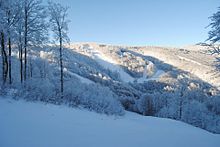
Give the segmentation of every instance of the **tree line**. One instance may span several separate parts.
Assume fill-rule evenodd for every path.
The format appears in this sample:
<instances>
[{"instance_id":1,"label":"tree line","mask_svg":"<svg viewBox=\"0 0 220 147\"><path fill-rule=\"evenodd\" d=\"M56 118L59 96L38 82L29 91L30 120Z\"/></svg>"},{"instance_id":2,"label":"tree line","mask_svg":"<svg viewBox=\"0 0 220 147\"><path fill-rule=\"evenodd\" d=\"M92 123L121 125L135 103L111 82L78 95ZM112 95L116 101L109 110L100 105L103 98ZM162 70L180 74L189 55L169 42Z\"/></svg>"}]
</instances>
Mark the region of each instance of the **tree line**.
<instances>
[{"instance_id":1,"label":"tree line","mask_svg":"<svg viewBox=\"0 0 220 147\"><path fill-rule=\"evenodd\" d=\"M31 73L28 77L28 68L31 64L31 61L28 57L30 56L32 47L41 46L49 42L50 42L49 36L49 32L52 31L54 35L53 39L59 43L59 50L60 56L59 60L60 66L60 90L63 94L63 59L62 55L63 43L69 40L67 34L68 28L68 24L67 15L68 7L62 6L61 4L50 1L48 1L47 6L43 4L42 0L0 0L0 42L2 61L2 77L3 85L7 83L11 85L13 81L12 78L12 47L17 48L19 52L20 76L20 82L23 83L29 78L31 78Z\"/></svg>"}]
</instances>

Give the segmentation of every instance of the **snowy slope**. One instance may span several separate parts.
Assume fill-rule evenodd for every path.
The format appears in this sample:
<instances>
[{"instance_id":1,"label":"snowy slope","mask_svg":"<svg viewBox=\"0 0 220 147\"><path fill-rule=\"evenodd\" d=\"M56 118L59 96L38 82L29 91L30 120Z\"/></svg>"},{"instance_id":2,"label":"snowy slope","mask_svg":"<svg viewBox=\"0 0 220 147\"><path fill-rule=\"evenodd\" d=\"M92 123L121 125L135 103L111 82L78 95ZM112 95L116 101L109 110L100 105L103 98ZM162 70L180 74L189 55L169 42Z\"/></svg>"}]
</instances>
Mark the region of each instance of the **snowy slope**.
<instances>
[{"instance_id":1,"label":"snowy slope","mask_svg":"<svg viewBox=\"0 0 220 147\"><path fill-rule=\"evenodd\" d=\"M77 44L73 44L69 47L71 48L75 48L75 51L79 52L86 55L90 57L100 65L106 69L107 69L113 72L117 72L119 74L122 81L123 82L127 82L125 83L137 81L139 83L143 83L147 81L154 80L158 80L160 77L164 72L161 70L155 71L155 73L151 76L153 77L147 77L143 75L143 77L137 78L133 77L122 68L120 63L116 60L120 60L117 56L113 55L119 50L119 48L113 51L115 53L107 53L105 50L101 49L99 45L94 43L80 43L78 47ZM147 67L147 65L144 66ZM133 61L128 61L131 62ZM148 74L147 72L146 74Z\"/></svg>"},{"instance_id":2,"label":"snowy slope","mask_svg":"<svg viewBox=\"0 0 220 147\"><path fill-rule=\"evenodd\" d=\"M78 43L79 47L74 44L70 47L78 48L78 52L82 50L87 55L92 57L97 62L104 67L110 69L110 70L119 72L120 75L123 82L130 82L137 81L138 83L142 83L151 80L158 80L163 74L165 72L158 68L159 71L155 71L154 76L146 78L144 76L137 78L133 77L121 68L122 63L119 63L121 57L118 57L116 54L122 50L129 53L129 54L133 54L133 58L139 58L152 57L157 59L164 63L172 66L178 69L189 73L199 78L205 82L208 83L214 87L220 89L220 73L216 67L219 67L219 59L218 61L219 55L210 55L209 51L207 51L211 49L205 46L197 45L186 46L182 48L157 47L153 46L136 47L122 46L115 46L102 44L92 43ZM127 62L133 62L131 57ZM161 64L156 66L164 67L166 66ZM132 71L135 67L132 67Z\"/></svg>"},{"instance_id":3,"label":"snowy slope","mask_svg":"<svg viewBox=\"0 0 220 147\"><path fill-rule=\"evenodd\" d=\"M94 82L77 74L75 73L73 73L69 71L65 68L63 70L64 72L69 74L70 75L77 77L81 82L86 84L90 84L94 83Z\"/></svg>"},{"instance_id":4,"label":"snowy slope","mask_svg":"<svg viewBox=\"0 0 220 147\"><path fill-rule=\"evenodd\" d=\"M204 46L201 51L199 47L198 46L196 50L194 47L193 51L191 48L187 49L173 48L151 47L145 47L141 49L142 53L147 56L151 56L160 60L179 69L190 73L198 77L204 81L220 89L220 76L219 71L215 68L218 66L219 62L216 58L216 56L213 56L207 53L207 48L205 51Z\"/></svg>"},{"instance_id":5,"label":"snowy slope","mask_svg":"<svg viewBox=\"0 0 220 147\"><path fill-rule=\"evenodd\" d=\"M121 68L120 57L117 57L115 54L122 49L130 53L133 52L133 56L138 59L137 53L141 56L148 56L153 57L180 70L190 73L194 75L202 80L207 83L211 84L211 85L220 89L220 73L216 70L216 66L218 66L219 62L216 58L216 54L215 56L210 55L207 51L208 50L206 47L197 45L191 46L187 46L183 48L178 48L158 47L152 46L138 47L120 46L102 45L106 47L100 47L100 45L95 43L80 43L77 51L82 51L87 55L91 57L102 66L114 72L118 72L123 82L132 82L137 81L138 83L142 83L146 82L150 80L158 80L165 73L162 69L157 69L152 77L142 77L136 78L131 76L128 72ZM72 47L76 47L76 44L72 44ZM134 61L129 60L130 63ZM164 66L163 64L158 66ZM154 65L157 66L159 65Z\"/></svg>"},{"instance_id":6,"label":"snowy slope","mask_svg":"<svg viewBox=\"0 0 220 147\"><path fill-rule=\"evenodd\" d=\"M119 65L118 67L118 63L114 61L114 60L109 57L108 57L99 51L94 49L95 48L90 47L90 48L92 51L92 56L99 64L108 69L114 71L118 72L123 82L133 82L134 80L134 78L132 77L122 69L121 69Z\"/></svg>"},{"instance_id":7,"label":"snowy slope","mask_svg":"<svg viewBox=\"0 0 220 147\"><path fill-rule=\"evenodd\" d=\"M49 104L46 105L41 103L33 103L22 101L16 101L9 99L0 98L0 146L3 147L59 147L63 146L88 147L144 147L148 146L155 147L202 147L220 147L220 135L215 135L208 132L181 122L167 119L140 116L136 114L128 112L122 117L108 116L86 111L85 110L75 109L63 106L57 106Z\"/></svg>"}]
</instances>

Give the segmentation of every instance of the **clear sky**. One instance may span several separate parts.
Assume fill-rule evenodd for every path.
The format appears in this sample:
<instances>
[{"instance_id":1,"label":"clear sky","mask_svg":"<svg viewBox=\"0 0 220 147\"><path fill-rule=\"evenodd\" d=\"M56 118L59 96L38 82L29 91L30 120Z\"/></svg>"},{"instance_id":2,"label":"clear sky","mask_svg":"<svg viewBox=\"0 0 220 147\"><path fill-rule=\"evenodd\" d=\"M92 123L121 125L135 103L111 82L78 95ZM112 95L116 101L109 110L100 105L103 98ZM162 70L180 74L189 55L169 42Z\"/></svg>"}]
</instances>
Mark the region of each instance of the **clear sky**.
<instances>
[{"instance_id":1,"label":"clear sky","mask_svg":"<svg viewBox=\"0 0 220 147\"><path fill-rule=\"evenodd\" d=\"M207 40L207 33L209 29L204 29L210 22L208 17L215 13L220 5L220 0L53 0L70 7L68 16L71 21L69 25L69 35L72 42L94 42L114 44L135 45L140 45L179 46L197 43Z\"/></svg>"}]
</instances>

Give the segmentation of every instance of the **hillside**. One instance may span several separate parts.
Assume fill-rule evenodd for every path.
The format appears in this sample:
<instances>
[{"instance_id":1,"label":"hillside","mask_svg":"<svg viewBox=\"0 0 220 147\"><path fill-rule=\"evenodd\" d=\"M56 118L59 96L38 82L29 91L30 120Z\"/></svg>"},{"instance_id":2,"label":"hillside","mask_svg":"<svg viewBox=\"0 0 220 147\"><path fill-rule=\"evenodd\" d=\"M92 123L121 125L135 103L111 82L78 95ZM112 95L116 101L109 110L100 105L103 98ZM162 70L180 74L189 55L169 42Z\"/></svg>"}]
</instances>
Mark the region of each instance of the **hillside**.
<instances>
[{"instance_id":1,"label":"hillside","mask_svg":"<svg viewBox=\"0 0 220 147\"><path fill-rule=\"evenodd\" d=\"M0 147L100 147L144 147L148 146L157 147L163 146L168 147L220 147L220 10L214 2L156 1L103 1L99 0L89 1L53 0L0 0ZM76 42L78 41L95 41L93 42Z\"/></svg>"},{"instance_id":2,"label":"hillside","mask_svg":"<svg viewBox=\"0 0 220 147\"><path fill-rule=\"evenodd\" d=\"M179 70L179 76L182 74L181 71L186 72L183 74L188 74L187 76L194 78L196 77L209 84L219 89L220 78L219 73L217 68L219 65L219 60L218 62L219 55L212 55L209 51L212 49L208 46L196 45L187 46L182 48L154 47L156 46L137 47L121 46L106 45L104 44L90 43L78 43L67 46L71 48L75 51L88 56L94 59L99 63L105 67L115 71L115 70L120 71L120 69L113 66L116 64L120 66L133 76L130 76L125 73L118 72L121 74L121 78L125 78L124 82L132 82L136 79L137 81L142 77L144 72L149 73L149 77L155 76L158 78L163 74L165 69L167 73L169 69L166 64L175 69ZM156 66L161 74L158 75L157 71L148 71L144 71L146 66L150 63L147 62L153 62L155 66L150 69L154 70ZM104 61L111 64L103 63Z\"/></svg>"},{"instance_id":3,"label":"hillside","mask_svg":"<svg viewBox=\"0 0 220 147\"><path fill-rule=\"evenodd\" d=\"M28 79L24 85L20 84L19 73L18 51L13 49L12 69L13 75L13 86L0 87L1 95L11 97L15 99L25 99L31 101L41 101L58 105L68 105L71 107L82 107L95 112L122 116L125 114L125 110L138 113L139 114L173 119L185 122L209 131L215 133L220 133L220 115L219 80L218 55L212 55L208 52L208 48L204 49L204 46L200 46L185 48L170 48L149 46L143 47L118 46L92 43L76 43L65 46L63 51L64 65L64 92L63 99L60 98L59 91L59 82L60 78L59 67L59 50L54 46L45 46L41 48L32 48L29 58L28 69Z\"/></svg>"},{"instance_id":4,"label":"hillside","mask_svg":"<svg viewBox=\"0 0 220 147\"><path fill-rule=\"evenodd\" d=\"M122 117L102 115L96 113L78 109L69 108L65 106L57 106L49 104L25 102L24 100L16 101L9 98L0 98L0 146L3 147L46 147L50 146L57 147L63 146L94 147L133 147L137 146L142 147L150 146L159 147L163 146L168 147L193 147L197 146L202 147L218 147L220 144L220 136L212 134L208 132L181 122L168 119L164 119L152 117L144 117L134 113L128 112Z\"/></svg>"}]
</instances>

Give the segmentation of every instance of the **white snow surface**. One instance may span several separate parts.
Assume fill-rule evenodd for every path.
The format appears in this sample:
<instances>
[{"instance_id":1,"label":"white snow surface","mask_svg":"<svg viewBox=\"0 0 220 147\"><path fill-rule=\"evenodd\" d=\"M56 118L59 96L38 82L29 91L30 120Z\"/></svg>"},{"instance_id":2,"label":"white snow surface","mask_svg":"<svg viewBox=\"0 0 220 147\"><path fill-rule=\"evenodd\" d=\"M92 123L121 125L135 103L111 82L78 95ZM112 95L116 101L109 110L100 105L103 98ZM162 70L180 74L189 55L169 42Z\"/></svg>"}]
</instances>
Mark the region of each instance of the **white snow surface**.
<instances>
[{"instance_id":1,"label":"white snow surface","mask_svg":"<svg viewBox=\"0 0 220 147\"><path fill-rule=\"evenodd\" d=\"M77 74L70 71L65 68L64 67L64 72L68 73L69 75L77 77L82 83L88 84L92 84L95 83L87 78L85 78Z\"/></svg>"},{"instance_id":2,"label":"white snow surface","mask_svg":"<svg viewBox=\"0 0 220 147\"><path fill-rule=\"evenodd\" d=\"M120 66L115 60L108 56L103 53L97 49L91 46L87 47L84 47L84 50L91 55L93 59L97 61L99 64L105 68L110 70L114 72L118 72L120 76L122 81L125 82L131 82L138 81L136 82L141 83L152 80L157 80L161 77L160 76L165 72L161 70L156 71L151 77L147 77L147 76L140 78L137 79L133 77L123 70ZM151 64L153 64L152 62Z\"/></svg>"},{"instance_id":3,"label":"white snow surface","mask_svg":"<svg viewBox=\"0 0 220 147\"><path fill-rule=\"evenodd\" d=\"M152 77L148 78L147 79L144 75L142 78L139 78L137 79L137 83L143 83L147 81L154 80L158 80L165 72L162 70L157 70L156 72Z\"/></svg>"},{"instance_id":4,"label":"white snow surface","mask_svg":"<svg viewBox=\"0 0 220 147\"><path fill-rule=\"evenodd\" d=\"M200 46L194 46L194 49L189 48L185 49L172 48L154 47L145 47L140 50L141 53L147 56L150 56L158 59L162 61L167 64L171 65L177 68L190 73L198 77L204 81L217 88L220 89L220 76L219 72L216 68L217 65L218 67L219 61L216 59L220 57L218 57L205 52L209 51L207 50L209 49Z\"/></svg>"},{"instance_id":5,"label":"white snow surface","mask_svg":"<svg viewBox=\"0 0 220 147\"><path fill-rule=\"evenodd\" d=\"M99 51L92 48L90 49L93 49L93 58L101 65L107 69L112 70L110 71L115 71L119 73L121 78L123 82L133 82L134 80L134 78L124 71L114 60L109 57L105 56L104 54Z\"/></svg>"},{"instance_id":6,"label":"white snow surface","mask_svg":"<svg viewBox=\"0 0 220 147\"><path fill-rule=\"evenodd\" d=\"M26 102L22 100L16 101L9 98L0 98L0 147L66 147L64 146L72 147L148 147L146 146L155 147L220 147L220 135L216 135L184 123L172 120L152 117L146 117L130 112L126 112L125 116L120 117L103 115L83 110L62 106L58 106L50 104L36 103Z\"/></svg>"}]
</instances>

